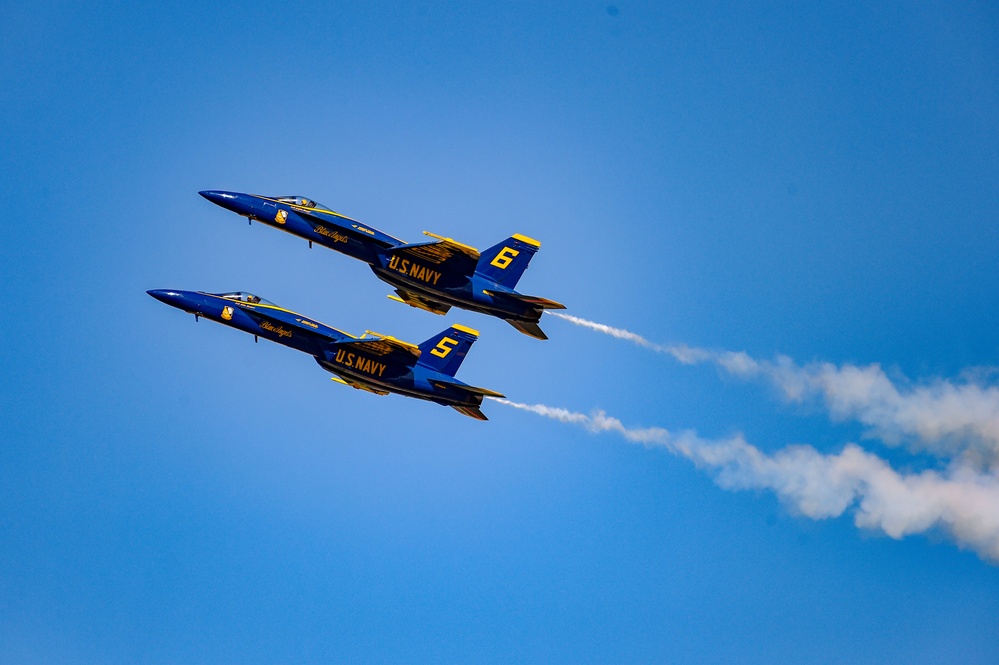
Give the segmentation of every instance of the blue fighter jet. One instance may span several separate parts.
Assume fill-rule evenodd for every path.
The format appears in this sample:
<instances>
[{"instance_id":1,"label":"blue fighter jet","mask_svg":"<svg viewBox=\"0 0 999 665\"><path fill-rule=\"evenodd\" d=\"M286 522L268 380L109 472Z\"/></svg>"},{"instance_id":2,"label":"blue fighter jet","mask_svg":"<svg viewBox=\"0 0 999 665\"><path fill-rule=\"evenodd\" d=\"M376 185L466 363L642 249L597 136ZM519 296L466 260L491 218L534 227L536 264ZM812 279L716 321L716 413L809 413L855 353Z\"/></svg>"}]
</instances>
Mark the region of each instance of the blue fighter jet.
<instances>
[{"instance_id":1,"label":"blue fighter jet","mask_svg":"<svg viewBox=\"0 0 999 665\"><path fill-rule=\"evenodd\" d=\"M453 408L463 414L481 420L488 420L479 408L485 396L504 398L500 393L466 384L453 377L478 335L477 331L456 324L419 345L403 342L393 337L368 331L358 338L276 305L262 298L246 292L215 294L200 292L165 290L149 290L148 294L162 302L192 314L209 319L312 355L319 365L334 375L334 381L380 395L391 393L428 400Z\"/></svg>"},{"instance_id":2,"label":"blue fighter jet","mask_svg":"<svg viewBox=\"0 0 999 665\"><path fill-rule=\"evenodd\" d=\"M435 314L444 314L453 306L498 317L505 320L525 334L543 340L548 338L538 324L544 309L565 309L562 304L540 297L520 294L514 288L541 244L536 240L517 234L483 252L448 238L425 232L433 241L409 244L333 211L310 199L299 196L271 197L223 191L200 191L203 198L249 219L259 221L307 240L310 246L315 242L368 263L377 276L394 287L396 295L389 298Z\"/></svg>"}]
</instances>

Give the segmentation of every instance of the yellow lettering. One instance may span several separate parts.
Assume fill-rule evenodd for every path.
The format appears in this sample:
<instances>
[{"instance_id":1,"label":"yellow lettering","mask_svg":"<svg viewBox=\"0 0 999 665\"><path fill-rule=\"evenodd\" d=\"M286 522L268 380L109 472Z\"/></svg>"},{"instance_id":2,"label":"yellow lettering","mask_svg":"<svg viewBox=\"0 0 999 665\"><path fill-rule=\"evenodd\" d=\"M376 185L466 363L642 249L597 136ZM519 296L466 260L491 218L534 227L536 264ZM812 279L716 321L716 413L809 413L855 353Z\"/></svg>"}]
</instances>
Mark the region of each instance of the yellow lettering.
<instances>
[{"instance_id":1,"label":"yellow lettering","mask_svg":"<svg viewBox=\"0 0 999 665\"><path fill-rule=\"evenodd\" d=\"M501 269L506 269L511 264L513 260L519 253L519 251L505 246L490 263L490 265L497 267Z\"/></svg>"},{"instance_id":2,"label":"yellow lettering","mask_svg":"<svg viewBox=\"0 0 999 665\"><path fill-rule=\"evenodd\" d=\"M454 339L445 337L438 343L434 349L431 349L430 353L441 358L444 358L451 352L452 348L458 345L458 341Z\"/></svg>"},{"instance_id":3,"label":"yellow lettering","mask_svg":"<svg viewBox=\"0 0 999 665\"><path fill-rule=\"evenodd\" d=\"M289 338L293 336L291 331L280 326L275 326L268 321L264 321L259 324L261 329L271 332L281 337L285 337Z\"/></svg>"},{"instance_id":4,"label":"yellow lettering","mask_svg":"<svg viewBox=\"0 0 999 665\"><path fill-rule=\"evenodd\" d=\"M331 231L323 226L321 225L316 225L313 229L316 234L329 238L331 241L345 243L348 241L348 237L336 231Z\"/></svg>"}]
</instances>

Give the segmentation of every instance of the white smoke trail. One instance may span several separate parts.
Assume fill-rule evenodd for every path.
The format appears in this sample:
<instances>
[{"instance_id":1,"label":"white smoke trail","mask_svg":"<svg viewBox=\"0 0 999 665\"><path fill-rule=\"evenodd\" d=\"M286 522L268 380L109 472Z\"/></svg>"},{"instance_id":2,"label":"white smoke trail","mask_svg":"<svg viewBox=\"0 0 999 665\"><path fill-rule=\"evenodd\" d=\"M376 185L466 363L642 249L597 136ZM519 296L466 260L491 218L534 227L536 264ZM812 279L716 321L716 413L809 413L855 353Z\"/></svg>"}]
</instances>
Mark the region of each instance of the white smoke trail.
<instances>
[{"instance_id":1,"label":"white smoke trail","mask_svg":"<svg viewBox=\"0 0 999 665\"><path fill-rule=\"evenodd\" d=\"M547 315L556 317L587 328L609 335L613 337L630 341L641 346L661 352L668 352L668 347L656 344L637 334L626 330L595 322L578 317L562 313L549 311Z\"/></svg>"},{"instance_id":2,"label":"white smoke trail","mask_svg":"<svg viewBox=\"0 0 999 665\"><path fill-rule=\"evenodd\" d=\"M808 518L821 519L837 517L851 508L857 527L878 530L895 539L937 528L946 532L961 546L972 549L985 559L999 564L999 476L975 470L965 463L954 463L945 472L927 471L911 474L898 473L884 460L850 443L838 454L823 454L810 446L792 446L768 455L738 436L716 441L703 440L690 431L674 435L662 428L630 428L599 410L590 415L539 404L531 405L496 398L501 403L566 423L580 426L594 433L613 432L632 442L661 447L713 472L717 483L726 489L766 489L775 492L782 501Z\"/></svg>"},{"instance_id":3,"label":"white smoke trail","mask_svg":"<svg viewBox=\"0 0 999 665\"><path fill-rule=\"evenodd\" d=\"M839 366L829 363L796 364L789 357L779 356L773 361L755 359L743 352L714 351L683 345L660 345L632 332L564 314L549 313L570 322L669 355L683 364L712 363L730 374L744 379L761 377L776 387L787 400L798 403L819 397L833 419L840 421L853 419L869 427L868 436L876 437L890 445L904 444L917 451L926 452L945 458L962 457L965 463L981 468L999 469L999 388L969 376L960 381L936 378L916 384L903 378L893 382L878 364L863 366L848 364Z\"/></svg>"}]
</instances>

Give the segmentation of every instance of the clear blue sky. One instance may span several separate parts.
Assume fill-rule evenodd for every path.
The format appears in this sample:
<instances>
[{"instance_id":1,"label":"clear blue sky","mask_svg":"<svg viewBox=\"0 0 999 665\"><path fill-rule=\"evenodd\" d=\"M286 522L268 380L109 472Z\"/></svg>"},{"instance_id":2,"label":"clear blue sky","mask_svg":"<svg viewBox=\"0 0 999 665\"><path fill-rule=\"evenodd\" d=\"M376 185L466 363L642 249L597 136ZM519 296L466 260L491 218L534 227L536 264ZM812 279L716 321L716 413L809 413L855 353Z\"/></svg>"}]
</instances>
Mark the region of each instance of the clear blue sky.
<instances>
[{"instance_id":1,"label":"clear blue sky","mask_svg":"<svg viewBox=\"0 0 999 665\"><path fill-rule=\"evenodd\" d=\"M552 340L538 343L498 321L456 310L440 318L388 301L390 289L361 264L224 212L196 195L201 188L305 195L410 242L426 229L484 248L517 231L543 241L520 289L565 302L576 315L637 331L654 340L836 363L876 364L917 380L999 365L999 12L993 4L639 3L615 2L393 4L389 3L6 3L0 10L0 190L4 194L0 362L0 660L5 663L400 662L996 663L999 652L999 569L940 533L894 539L856 528L848 515L818 522L797 516L769 492L729 492L684 459L490 403L485 424L428 403L366 394L337 385L308 357L175 312L145 295L145 289L248 290L352 333L373 329L418 343L455 321L483 332L458 377L525 402L607 412L631 425L694 430L711 439L739 432L766 452L803 442L829 454L856 440L905 469L933 463L866 440L861 423L831 421L819 406L788 404L767 387L668 359L557 320L542 321Z\"/></svg>"}]
</instances>

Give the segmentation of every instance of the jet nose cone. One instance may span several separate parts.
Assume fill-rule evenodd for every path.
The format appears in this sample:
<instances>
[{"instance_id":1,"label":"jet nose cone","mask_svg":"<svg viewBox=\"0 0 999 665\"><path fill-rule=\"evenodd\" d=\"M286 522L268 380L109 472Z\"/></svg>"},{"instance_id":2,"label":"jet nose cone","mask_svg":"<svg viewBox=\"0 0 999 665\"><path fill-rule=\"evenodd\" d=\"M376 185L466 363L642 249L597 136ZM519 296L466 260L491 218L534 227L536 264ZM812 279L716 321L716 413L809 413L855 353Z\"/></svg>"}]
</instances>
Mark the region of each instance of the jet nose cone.
<instances>
[{"instance_id":1,"label":"jet nose cone","mask_svg":"<svg viewBox=\"0 0 999 665\"><path fill-rule=\"evenodd\" d=\"M204 190L199 192L200 195L209 201L218 205L222 205L226 198L223 194L227 194L227 192L223 192L212 190Z\"/></svg>"},{"instance_id":2,"label":"jet nose cone","mask_svg":"<svg viewBox=\"0 0 999 665\"><path fill-rule=\"evenodd\" d=\"M147 294L164 303L176 307L183 307L184 297L182 293L171 290L148 290Z\"/></svg>"},{"instance_id":3,"label":"jet nose cone","mask_svg":"<svg viewBox=\"0 0 999 665\"><path fill-rule=\"evenodd\" d=\"M236 213L245 216L249 216L254 214L254 205L255 197L248 195L234 192L211 190L206 190L198 192L202 197L219 206Z\"/></svg>"}]
</instances>

